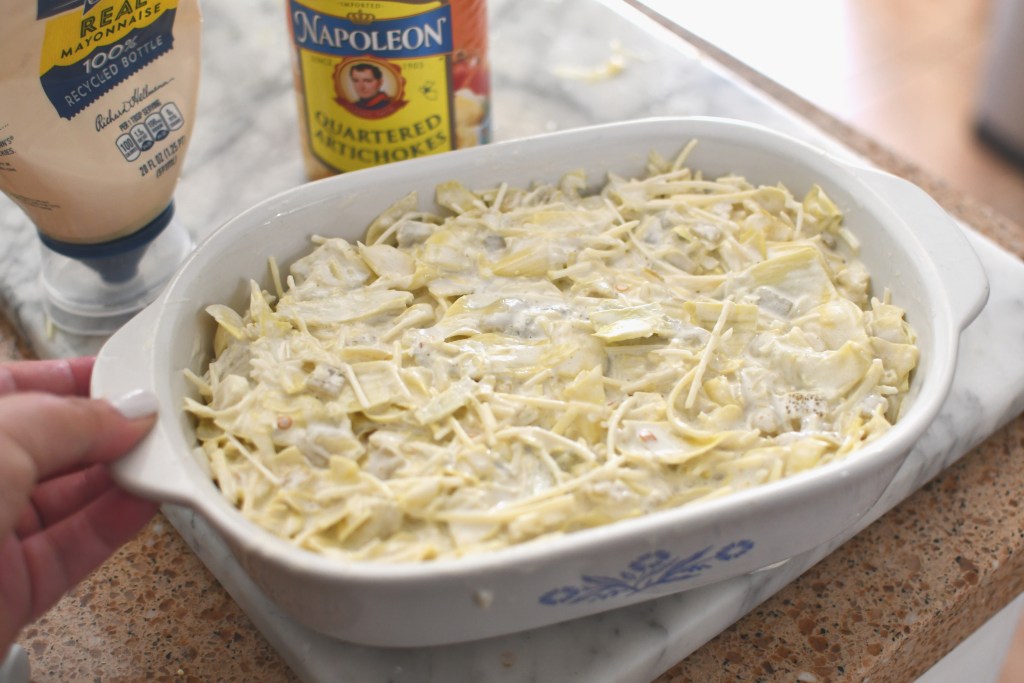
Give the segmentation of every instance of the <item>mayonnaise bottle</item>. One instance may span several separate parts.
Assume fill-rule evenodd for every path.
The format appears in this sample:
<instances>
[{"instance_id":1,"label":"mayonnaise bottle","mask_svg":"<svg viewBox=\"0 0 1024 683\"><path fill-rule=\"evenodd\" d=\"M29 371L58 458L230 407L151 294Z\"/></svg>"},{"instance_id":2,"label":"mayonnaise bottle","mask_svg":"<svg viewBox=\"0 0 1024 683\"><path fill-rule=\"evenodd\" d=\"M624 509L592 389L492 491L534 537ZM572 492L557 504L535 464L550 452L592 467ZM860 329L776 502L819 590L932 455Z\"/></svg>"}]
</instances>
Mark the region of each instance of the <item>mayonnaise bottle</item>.
<instances>
[{"instance_id":1,"label":"mayonnaise bottle","mask_svg":"<svg viewBox=\"0 0 1024 683\"><path fill-rule=\"evenodd\" d=\"M189 234L174 216L173 195L192 133L199 77L200 12L197 0L0 0L0 189L21 207L36 226L43 246L42 277L48 316L58 327L81 334L109 334L155 298L194 245Z\"/></svg>"}]
</instances>

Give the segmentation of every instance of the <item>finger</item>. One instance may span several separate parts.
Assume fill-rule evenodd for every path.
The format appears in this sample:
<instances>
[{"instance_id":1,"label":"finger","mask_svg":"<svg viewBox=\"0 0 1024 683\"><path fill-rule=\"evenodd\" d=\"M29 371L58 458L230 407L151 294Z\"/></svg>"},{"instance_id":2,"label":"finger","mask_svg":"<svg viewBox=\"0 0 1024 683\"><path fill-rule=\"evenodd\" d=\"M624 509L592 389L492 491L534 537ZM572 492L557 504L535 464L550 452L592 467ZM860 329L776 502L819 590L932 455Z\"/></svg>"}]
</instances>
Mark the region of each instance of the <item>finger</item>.
<instances>
[{"instance_id":1,"label":"finger","mask_svg":"<svg viewBox=\"0 0 1024 683\"><path fill-rule=\"evenodd\" d=\"M83 507L106 491L115 486L106 466L100 464L94 466L45 481L36 486L30 497L30 501L22 513L15 528L15 532L19 537L24 538L58 522Z\"/></svg>"},{"instance_id":2,"label":"finger","mask_svg":"<svg viewBox=\"0 0 1024 683\"><path fill-rule=\"evenodd\" d=\"M28 391L41 391L63 395L71 395L88 396L92 369L95 361L95 357L80 357L68 359L22 361L0 364L0 395Z\"/></svg>"},{"instance_id":3,"label":"finger","mask_svg":"<svg viewBox=\"0 0 1024 683\"><path fill-rule=\"evenodd\" d=\"M64 593L83 579L123 544L135 536L157 511L157 504L136 497L114 486L83 509L53 526L23 541L22 546L27 571L33 590L30 620L41 615L61 598Z\"/></svg>"},{"instance_id":4,"label":"finger","mask_svg":"<svg viewBox=\"0 0 1024 683\"><path fill-rule=\"evenodd\" d=\"M151 427L154 421L155 399L148 398L149 405L143 411L150 414L131 420L107 401L73 397L62 397L41 393L24 393L17 396L0 397L0 443L6 451L22 452L30 457L35 467L35 483L73 467L108 462L129 451Z\"/></svg>"},{"instance_id":5,"label":"finger","mask_svg":"<svg viewBox=\"0 0 1024 683\"><path fill-rule=\"evenodd\" d=\"M30 611L29 578L21 548L21 542L13 535L9 535L5 538L0 538L0 651L4 650L2 644L12 642L24 625L29 622L28 615Z\"/></svg>"},{"instance_id":6,"label":"finger","mask_svg":"<svg viewBox=\"0 0 1024 683\"><path fill-rule=\"evenodd\" d=\"M0 397L0 530L12 529L22 513L37 482L73 468L111 461L128 452L152 426L155 417L151 415L137 419L129 419L106 401L57 396L39 393L25 393L14 396ZM155 408L155 399L150 395L143 395L143 404L126 409L132 415Z\"/></svg>"}]
</instances>

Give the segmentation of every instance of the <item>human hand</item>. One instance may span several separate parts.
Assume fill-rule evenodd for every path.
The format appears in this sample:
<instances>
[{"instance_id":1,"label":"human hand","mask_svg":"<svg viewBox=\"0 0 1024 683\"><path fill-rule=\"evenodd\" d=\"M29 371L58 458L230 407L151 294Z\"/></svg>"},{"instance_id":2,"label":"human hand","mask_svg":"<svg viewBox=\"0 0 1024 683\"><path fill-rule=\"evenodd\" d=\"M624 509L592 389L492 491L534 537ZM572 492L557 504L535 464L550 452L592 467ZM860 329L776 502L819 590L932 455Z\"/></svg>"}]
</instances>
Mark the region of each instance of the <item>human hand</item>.
<instances>
[{"instance_id":1,"label":"human hand","mask_svg":"<svg viewBox=\"0 0 1024 683\"><path fill-rule=\"evenodd\" d=\"M6 652L21 628L40 616L145 525L157 509L156 504L130 495L114 485L106 465L129 451L155 423L155 400L150 393L132 393L112 403L87 397L94 358L78 358L69 360L29 361L0 364L0 655Z\"/></svg>"}]
</instances>

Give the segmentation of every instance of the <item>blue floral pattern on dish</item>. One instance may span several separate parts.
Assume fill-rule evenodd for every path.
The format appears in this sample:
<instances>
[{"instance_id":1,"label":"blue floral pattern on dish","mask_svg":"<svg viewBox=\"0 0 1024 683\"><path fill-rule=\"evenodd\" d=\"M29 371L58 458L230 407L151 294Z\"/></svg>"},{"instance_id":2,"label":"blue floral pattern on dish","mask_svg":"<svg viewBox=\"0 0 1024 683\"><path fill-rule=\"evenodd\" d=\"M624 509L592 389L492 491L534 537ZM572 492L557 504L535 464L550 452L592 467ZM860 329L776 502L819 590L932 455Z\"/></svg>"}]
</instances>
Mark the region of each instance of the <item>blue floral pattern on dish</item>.
<instances>
[{"instance_id":1,"label":"blue floral pattern on dish","mask_svg":"<svg viewBox=\"0 0 1024 683\"><path fill-rule=\"evenodd\" d=\"M673 556L669 551L661 549L641 554L616 576L602 576L582 575L580 585L565 586L548 591L539 597L540 604L552 606L605 600L622 595L639 593L661 585L694 578L717 564L733 560L749 552L755 545L752 540L742 539L725 545L716 550L711 545L686 557Z\"/></svg>"}]
</instances>

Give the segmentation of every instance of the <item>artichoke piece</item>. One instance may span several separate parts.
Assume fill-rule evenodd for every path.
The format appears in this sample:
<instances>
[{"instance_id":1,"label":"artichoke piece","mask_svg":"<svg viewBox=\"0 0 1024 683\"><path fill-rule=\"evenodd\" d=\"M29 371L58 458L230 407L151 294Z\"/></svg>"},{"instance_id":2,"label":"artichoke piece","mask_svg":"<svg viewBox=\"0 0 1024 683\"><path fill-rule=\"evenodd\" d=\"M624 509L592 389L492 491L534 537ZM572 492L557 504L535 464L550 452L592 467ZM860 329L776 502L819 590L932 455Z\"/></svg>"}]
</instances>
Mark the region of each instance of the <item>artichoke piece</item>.
<instances>
[{"instance_id":1,"label":"artichoke piece","mask_svg":"<svg viewBox=\"0 0 1024 683\"><path fill-rule=\"evenodd\" d=\"M404 216L417 209L418 199L418 194L414 191L407 194L377 216L367 229L366 240L368 244L374 244Z\"/></svg>"},{"instance_id":2,"label":"artichoke piece","mask_svg":"<svg viewBox=\"0 0 1024 683\"><path fill-rule=\"evenodd\" d=\"M813 234L819 234L823 232L837 233L843 217L842 213L820 186L814 185L805 196L802 203L804 211L804 227L803 232Z\"/></svg>"},{"instance_id":3,"label":"artichoke piece","mask_svg":"<svg viewBox=\"0 0 1024 683\"><path fill-rule=\"evenodd\" d=\"M439 421L453 414L468 403L471 399L477 386L476 382L468 378L463 378L448 387L443 391L435 396L427 403L414 411L413 416L417 423L425 426Z\"/></svg>"},{"instance_id":4,"label":"artichoke piece","mask_svg":"<svg viewBox=\"0 0 1024 683\"><path fill-rule=\"evenodd\" d=\"M649 337L668 328L667 318L661 306L655 303L634 306L608 307L590 312L590 320L595 329L594 335L607 342L616 342Z\"/></svg>"},{"instance_id":5,"label":"artichoke piece","mask_svg":"<svg viewBox=\"0 0 1024 683\"><path fill-rule=\"evenodd\" d=\"M793 302L790 316L799 316L816 306L836 298L838 294L818 250L812 246L801 246L772 255L769 259L752 266L745 271L744 284L753 290L759 287L769 287L777 295Z\"/></svg>"},{"instance_id":6,"label":"artichoke piece","mask_svg":"<svg viewBox=\"0 0 1024 683\"><path fill-rule=\"evenodd\" d=\"M410 292L383 289L370 290L365 288L347 293L341 296L314 300L287 299L278 306L278 315L294 321L303 320L307 326L324 325L332 325L370 318L383 313L395 314L404 310L412 301L414 297Z\"/></svg>"},{"instance_id":7,"label":"artichoke piece","mask_svg":"<svg viewBox=\"0 0 1024 683\"><path fill-rule=\"evenodd\" d=\"M306 386L310 391L319 396L330 399L339 396L347 381L341 369L324 363L318 363L306 379Z\"/></svg>"},{"instance_id":8,"label":"artichoke piece","mask_svg":"<svg viewBox=\"0 0 1024 683\"><path fill-rule=\"evenodd\" d=\"M479 197L461 183L453 180L438 184L436 191L436 200L439 205L457 214L462 214L474 209L486 210L487 206Z\"/></svg>"},{"instance_id":9,"label":"artichoke piece","mask_svg":"<svg viewBox=\"0 0 1024 683\"><path fill-rule=\"evenodd\" d=\"M415 260L406 253L388 244L365 245L360 244L358 248L360 254L369 267L379 278L388 279L396 279L406 276L411 276L416 270Z\"/></svg>"}]
</instances>

